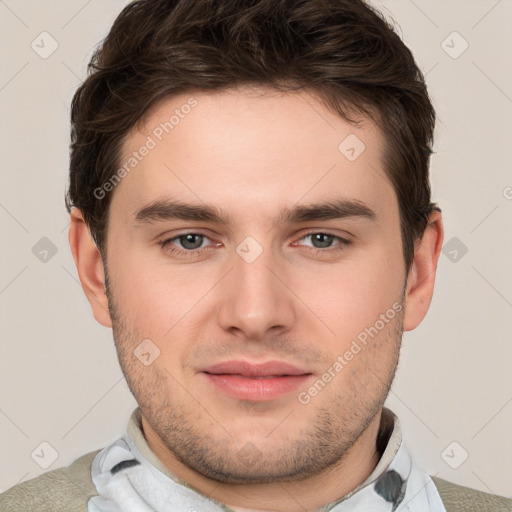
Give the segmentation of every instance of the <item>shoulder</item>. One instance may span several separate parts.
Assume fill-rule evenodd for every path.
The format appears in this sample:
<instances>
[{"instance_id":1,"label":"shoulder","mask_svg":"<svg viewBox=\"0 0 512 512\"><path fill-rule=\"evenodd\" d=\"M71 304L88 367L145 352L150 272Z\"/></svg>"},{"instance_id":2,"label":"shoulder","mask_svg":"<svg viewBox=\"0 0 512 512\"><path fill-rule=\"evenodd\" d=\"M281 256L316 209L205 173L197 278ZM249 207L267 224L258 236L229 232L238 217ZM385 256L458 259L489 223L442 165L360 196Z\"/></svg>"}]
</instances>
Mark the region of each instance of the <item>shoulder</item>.
<instances>
[{"instance_id":1,"label":"shoulder","mask_svg":"<svg viewBox=\"0 0 512 512\"><path fill-rule=\"evenodd\" d=\"M432 476L432 479L437 488L447 512L512 512L512 499L486 493L458 485L436 477Z\"/></svg>"},{"instance_id":2,"label":"shoulder","mask_svg":"<svg viewBox=\"0 0 512 512\"><path fill-rule=\"evenodd\" d=\"M86 512L89 498L97 494L95 487L91 479L91 465L94 457L100 450L96 450L80 457L67 467L56 469L45 473L35 478L17 485L0 494L0 511L5 512L24 512L29 510L33 512L41 512L49 510L56 512Z\"/></svg>"}]
</instances>

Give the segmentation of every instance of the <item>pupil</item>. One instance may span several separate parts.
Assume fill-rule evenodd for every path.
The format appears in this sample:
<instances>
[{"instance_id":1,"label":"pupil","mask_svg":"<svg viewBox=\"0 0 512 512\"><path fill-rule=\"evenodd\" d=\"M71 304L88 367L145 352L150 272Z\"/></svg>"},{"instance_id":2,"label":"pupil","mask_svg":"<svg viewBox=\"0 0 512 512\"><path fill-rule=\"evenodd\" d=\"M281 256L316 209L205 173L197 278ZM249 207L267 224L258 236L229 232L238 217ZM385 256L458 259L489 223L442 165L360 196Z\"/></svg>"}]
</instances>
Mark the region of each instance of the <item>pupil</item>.
<instances>
[{"instance_id":1,"label":"pupil","mask_svg":"<svg viewBox=\"0 0 512 512\"><path fill-rule=\"evenodd\" d=\"M321 233L319 233L314 235L313 240L313 245L316 247L320 247L322 248L329 247L333 239L333 235L329 235ZM315 245L315 242L319 242L319 245Z\"/></svg>"},{"instance_id":2,"label":"pupil","mask_svg":"<svg viewBox=\"0 0 512 512\"><path fill-rule=\"evenodd\" d=\"M188 234L183 236L181 242L183 246L184 247L188 249L195 249L199 248L202 244L202 239L203 239L202 235L190 234ZM194 239L196 239L195 243Z\"/></svg>"}]
</instances>

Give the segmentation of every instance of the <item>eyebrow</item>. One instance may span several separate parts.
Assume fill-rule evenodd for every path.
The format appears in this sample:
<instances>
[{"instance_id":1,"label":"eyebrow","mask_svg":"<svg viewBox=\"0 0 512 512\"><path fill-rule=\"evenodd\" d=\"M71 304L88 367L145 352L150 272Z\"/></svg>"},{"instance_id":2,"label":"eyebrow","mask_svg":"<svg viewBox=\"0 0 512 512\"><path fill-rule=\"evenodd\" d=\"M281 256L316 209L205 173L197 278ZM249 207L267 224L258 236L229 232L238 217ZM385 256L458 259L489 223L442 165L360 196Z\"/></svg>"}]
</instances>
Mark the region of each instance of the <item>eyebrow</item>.
<instances>
[{"instance_id":1,"label":"eyebrow","mask_svg":"<svg viewBox=\"0 0 512 512\"><path fill-rule=\"evenodd\" d=\"M191 204L170 200L159 200L146 205L134 213L135 223L139 224L174 220L195 221L228 225L233 223L232 217L216 207L204 204ZM333 220L345 218L361 218L376 221L377 214L367 205L359 200L340 199L316 203L296 205L289 209L283 209L275 220L276 224L286 223L291 224L322 220Z\"/></svg>"}]
</instances>

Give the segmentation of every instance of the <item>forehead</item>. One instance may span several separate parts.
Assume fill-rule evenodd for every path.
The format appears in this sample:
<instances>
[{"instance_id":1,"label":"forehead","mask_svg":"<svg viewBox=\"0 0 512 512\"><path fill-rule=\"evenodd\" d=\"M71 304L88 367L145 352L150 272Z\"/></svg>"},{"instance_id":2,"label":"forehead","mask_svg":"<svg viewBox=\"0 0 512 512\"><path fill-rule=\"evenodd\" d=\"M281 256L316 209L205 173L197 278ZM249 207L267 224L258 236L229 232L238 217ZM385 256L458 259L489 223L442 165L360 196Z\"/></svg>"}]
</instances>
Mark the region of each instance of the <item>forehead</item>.
<instances>
[{"instance_id":1,"label":"forehead","mask_svg":"<svg viewBox=\"0 0 512 512\"><path fill-rule=\"evenodd\" d=\"M344 198L358 200L372 205L375 210L396 210L394 192L384 173L382 161L385 144L381 130L366 118L355 126L327 108L311 94L305 91L290 93L244 87L211 93L191 92L167 98L154 106L137 128L128 135L123 144L120 165L126 172L114 191L112 207L121 207L127 216L132 215L145 203L170 197L190 202L216 204L238 217L253 215L258 204L260 217L279 211L285 206L301 202Z\"/></svg>"}]
</instances>

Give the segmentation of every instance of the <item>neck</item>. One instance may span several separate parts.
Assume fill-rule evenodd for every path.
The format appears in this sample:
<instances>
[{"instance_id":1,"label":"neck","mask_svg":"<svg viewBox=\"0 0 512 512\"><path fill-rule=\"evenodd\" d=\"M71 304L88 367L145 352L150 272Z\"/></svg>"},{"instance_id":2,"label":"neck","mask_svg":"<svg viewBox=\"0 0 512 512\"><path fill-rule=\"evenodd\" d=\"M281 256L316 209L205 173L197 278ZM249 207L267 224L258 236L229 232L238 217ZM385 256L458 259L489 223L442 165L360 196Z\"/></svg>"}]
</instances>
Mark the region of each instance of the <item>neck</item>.
<instances>
[{"instance_id":1,"label":"neck","mask_svg":"<svg viewBox=\"0 0 512 512\"><path fill-rule=\"evenodd\" d=\"M365 481L375 468L380 458L376 442L382 413L381 411L340 461L320 473L299 481L280 482L261 484L232 484L220 483L203 475L180 462L164 444L142 416L142 425L145 438L152 451L175 477L186 482L208 498L227 505L236 512L298 512L313 511L348 494Z\"/></svg>"}]
</instances>

